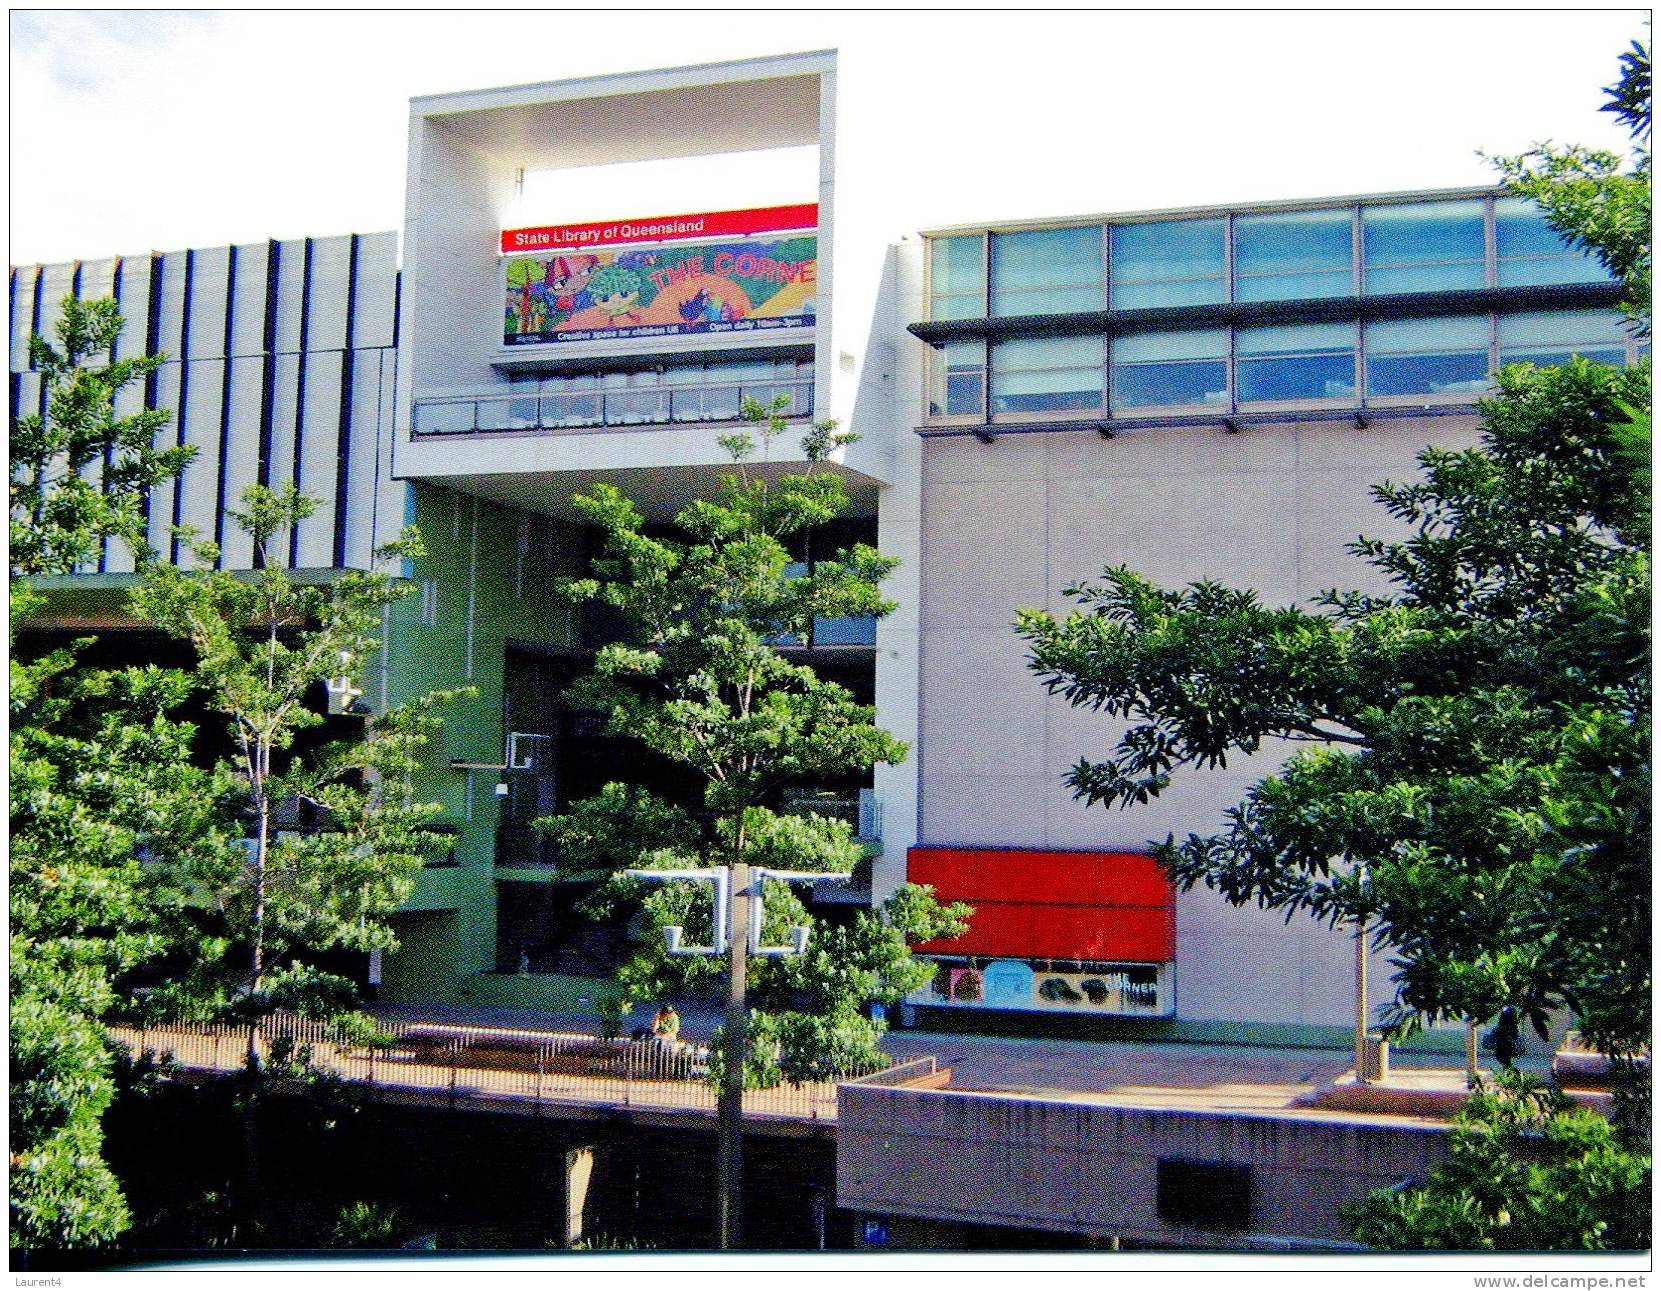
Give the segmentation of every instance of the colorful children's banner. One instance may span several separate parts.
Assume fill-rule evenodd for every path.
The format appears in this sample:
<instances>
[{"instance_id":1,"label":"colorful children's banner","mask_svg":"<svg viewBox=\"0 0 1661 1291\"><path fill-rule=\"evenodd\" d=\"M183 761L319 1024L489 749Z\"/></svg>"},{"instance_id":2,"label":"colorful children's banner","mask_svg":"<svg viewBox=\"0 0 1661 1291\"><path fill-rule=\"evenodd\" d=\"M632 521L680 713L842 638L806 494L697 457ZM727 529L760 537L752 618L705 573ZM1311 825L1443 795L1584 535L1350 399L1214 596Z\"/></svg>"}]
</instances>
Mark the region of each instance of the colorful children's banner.
<instances>
[{"instance_id":1,"label":"colorful children's banner","mask_svg":"<svg viewBox=\"0 0 1661 1291\"><path fill-rule=\"evenodd\" d=\"M764 234L815 230L818 222L817 204L804 204L522 228L502 231L499 250L505 255L539 252L547 254L569 250L593 251L602 247L677 241L752 237Z\"/></svg>"},{"instance_id":2,"label":"colorful children's banner","mask_svg":"<svg viewBox=\"0 0 1661 1291\"><path fill-rule=\"evenodd\" d=\"M506 261L504 343L510 345L813 327L817 278L816 235L792 236L517 257Z\"/></svg>"}]
</instances>

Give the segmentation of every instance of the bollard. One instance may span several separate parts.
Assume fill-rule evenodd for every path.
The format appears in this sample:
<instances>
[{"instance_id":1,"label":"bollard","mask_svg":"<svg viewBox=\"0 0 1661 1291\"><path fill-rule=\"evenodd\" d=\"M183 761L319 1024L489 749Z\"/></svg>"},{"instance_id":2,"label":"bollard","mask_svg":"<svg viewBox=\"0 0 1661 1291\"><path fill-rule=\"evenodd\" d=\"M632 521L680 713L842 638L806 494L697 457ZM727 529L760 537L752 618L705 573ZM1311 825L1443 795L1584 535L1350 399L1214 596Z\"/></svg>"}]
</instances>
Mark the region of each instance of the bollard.
<instances>
[{"instance_id":1,"label":"bollard","mask_svg":"<svg viewBox=\"0 0 1661 1291\"><path fill-rule=\"evenodd\" d=\"M1358 1073L1360 1081L1368 1084L1387 1083L1389 1078L1389 1042L1378 1032L1368 1032L1365 1037L1362 1071Z\"/></svg>"}]
</instances>

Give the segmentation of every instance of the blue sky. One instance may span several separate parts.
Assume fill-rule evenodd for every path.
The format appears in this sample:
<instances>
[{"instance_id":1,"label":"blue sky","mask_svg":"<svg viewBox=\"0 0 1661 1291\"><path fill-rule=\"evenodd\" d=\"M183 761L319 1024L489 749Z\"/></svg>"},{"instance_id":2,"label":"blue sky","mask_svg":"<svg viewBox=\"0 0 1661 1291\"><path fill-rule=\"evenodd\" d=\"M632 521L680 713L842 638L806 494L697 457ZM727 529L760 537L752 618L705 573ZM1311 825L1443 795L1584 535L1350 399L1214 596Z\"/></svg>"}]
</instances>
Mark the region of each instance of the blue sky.
<instances>
[{"instance_id":1,"label":"blue sky","mask_svg":"<svg viewBox=\"0 0 1661 1291\"><path fill-rule=\"evenodd\" d=\"M1476 151L1517 151L1544 137L1618 147L1621 138L1597 104L1626 42L1643 31L1640 10L1512 12L807 13L760 10L708 12L16 12L11 15L11 262L24 263L288 236L397 228L402 222L408 98L413 95L820 48L839 49L839 151L860 158L860 182L877 191L891 234L946 223L1487 183L1492 174ZM689 208L673 201L646 203L642 215Z\"/></svg>"}]
</instances>

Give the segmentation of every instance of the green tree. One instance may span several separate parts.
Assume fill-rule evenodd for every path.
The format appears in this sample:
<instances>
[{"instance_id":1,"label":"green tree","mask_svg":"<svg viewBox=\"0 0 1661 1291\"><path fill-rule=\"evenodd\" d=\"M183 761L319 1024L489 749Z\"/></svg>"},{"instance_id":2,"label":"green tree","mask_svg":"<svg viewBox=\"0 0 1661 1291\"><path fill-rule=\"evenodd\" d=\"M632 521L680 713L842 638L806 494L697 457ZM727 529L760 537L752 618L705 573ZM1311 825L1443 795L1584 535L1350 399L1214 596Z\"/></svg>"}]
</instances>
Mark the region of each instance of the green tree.
<instances>
[{"instance_id":1,"label":"green tree","mask_svg":"<svg viewBox=\"0 0 1661 1291\"><path fill-rule=\"evenodd\" d=\"M1520 156L1494 158L1509 191L1532 199L1546 211L1553 226L1578 246L1595 255L1624 286L1625 308L1647 334L1650 325L1652 286L1652 85L1650 48L1636 41L1622 57L1618 82L1607 89L1604 110L1613 113L1628 130L1636 149L1632 160L1610 150L1543 144Z\"/></svg>"},{"instance_id":2,"label":"green tree","mask_svg":"<svg viewBox=\"0 0 1661 1291\"><path fill-rule=\"evenodd\" d=\"M117 393L156 370L165 359L160 355L112 359L123 324L114 299L84 301L65 296L56 330L60 347L37 335L29 340L29 359L46 389L45 412L13 417L10 430L10 564L13 578L66 573L95 556L105 539L121 539L138 552L144 545L144 503L152 486L178 474L196 451L192 447L154 448L155 436L172 419L169 412L148 409L121 418L113 411Z\"/></svg>"},{"instance_id":3,"label":"green tree","mask_svg":"<svg viewBox=\"0 0 1661 1291\"><path fill-rule=\"evenodd\" d=\"M110 1046L100 1021L117 1002L116 980L166 946L161 895L137 858L145 851L196 847L206 826L201 778L188 763L192 729L169 716L189 687L180 675L151 667L109 671L76 667L82 641L27 661L13 651L10 665L9 808L10 1188L11 1246L26 1249L78 1248L109 1242L130 1220L120 1187L102 1159L102 1116L113 1095ZM162 356L110 360L123 325L113 300L81 301L66 297L56 331L59 345L31 336L29 355L45 386L45 411L13 418L10 428L10 632L43 604L31 580L71 572L112 539L143 553L144 498L153 485L178 473L194 450L152 447L170 414L151 410L120 418L114 411L117 394L158 367Z\"/></svg>"},{"instance_id":4,"label":"green tree","mask_svg":"<svg viewBox=\"0 0 1661 1291\"><path fill-rule=\"evenodd\" d=\"M252 484L231 518L251 537L257 570L250 575L212 568L219 552L184 532L198 568L152 565L133 597L138 615L191 644L196 656L195 677L208 707L226 716L231 754L212 768L212 798L218 846L157 856L155 867L179 894L192 931L189 956L145 1002L153 1014L235 1023L245 1028L242 1182L238 1210L243 1238L259 1230L259 1103L263 1082L261 1040L274 1013L291 1012L368 1036L373 1025L356 1010L356 984L318 962L326 953L396 948L388 917L410 893L425 854L440 842L429 826L440 807L414 800L413 777L445 703L463 692L433 692L376 715L361 732L307 749L297 738L325 721L314 702L320 684L347 706L355 667L377 644L383 609L412 590L406 582L380 569L340 571L320 583L302 583L268 559L268 546L313 512L316 504L289 486L278 491ZM376 553L378 563L422 556L419 534L411 528ZM272 1068L286 1048L279 1037L272 1045Z\"/></svg>"},{"instance_id":5,"label":"green tree","mask_svg":"<svg viewBox=\"0 0 1661 1291\"><path fill-rule=\"evenodd\" d=\"M1621 1143L1608 1120L1593 1111L1575 1108L1562 1094L1513 1069L1480 1082L1474 1095L1457 1115L1446 1158L1413 1187L1376 1190L1364 1202L1344 1208L1359 1238L1373 1247L1395 1250L1646 1250L1650 1245L1650 1157Z\"/></svg>"},{"instance_id":6,"label":"green tree","mask_svg":"<svg viewBox=\"0 0 1661 1291\"><path fill-rule=\"evenodd\" d=\"M1509 1060L1523 1019L1545 1034L1549 1011L1567 1006L1593 1041L1620 1055L1643 1048L1650 1034L1650 661L1647 451L1650 367L1624 371L1576 360L1558 368L1507 367L1482 409L1481 448L1462 452L1424 450L1419 481L1376 487L1376 500L1411 533L1403 540L1362 539L1351 549L1389 579L1388 594L1326 593L1314 610L1264 607L1252 593L1205 583L1164 591L1123 567L1068 590L1082 608L1064 619L1023 611L1017 628L1032 646L1030 664L1052 692L1129 724L1112 757L1078 762L1068 779L1081 798L1117 806L1148 801L1183 767L1212 767L1278 739L1308 746L1248 792L1220 832L1167 840L1158 853L1179 886L1209 885L1229 900L1371 928L1394 955L1396 995L1384 1021L1397 1032L1436 1018L1499 1019L1501 1055ZM1551 184L1517 183L1633 284L1647 282L1648 250L1632 246L1633 176L1587 162L1571 199L1553 203ZM1647 210L1647 151L1637 163ZM1553 162L1533 173L1562 178Z\"/></svg>"},{"instance_id":7,"label":"green tree","mask_svg":"<svg viewBox=\"0 0 1661 1291\"><path fill-rule=\"evenodd\" d=\"M724 440L739 466L713 499L692 502L675 519L680 538L649 535L635 506L614 487L600 484L575 502L606 538L592 577L567 583L572 599L608 605L628 624L629 636L598 651L592 672L573 689L574 701L606 713L609 733L628 737L693 773L701 799L677 804L639 788L616 784L543 824L559 840L562 867L587 877L611 876L589 902L596 912L639 907L638 936L618 975L627 1000L697 989L722 975L716 959L667 955L658 928L685 926L687 944L710 944L711 890L701 883L646 887L616 872L626 868L687 869L734 863L800 871L849 873L863 853L848 823L818 815L783 815L777 795L785 785L843 776L904 758L907 748L876 725L872 708L779 649L783 642L808 640L814 619L889 613L879 585L897 563L862 544L813 563L809 573L792 578L787 541L835 518L847 505L842 479L816 465L851 437L822 422L806 438L807 469L774 479L752 478L747 461L785 430L782 412L750 403L744 413L754 429ZM772 1035L779 1047L757 1043L752 1082L820 1076L875 1059L882 1027L860 1013L867 1000L895 1001L928 981L931 967L912 961L909 944L963 931L966 906L939 907L928 890L908 886L876 911L863 911L849 927L817 931L805 956L756 962L749 983L756 1035ZM786 883L767 882L763 944L783 944L790 926L812 926L813 919Z\"/></svg>"},{"instance_id":8,"label":"green tree","mask_svg":"<svg viewBox=\"0 0 1661 1291\"><path fill-rule=\"evenodd\" d=\"M192 544L200 569L153 565L133 597L139 615L195 647L196 677L210 708L227 716L231 754L214 771L215 806L225 825L225 845L193 856L160 858L172 881L203 917L203 939L187 971L155 994L155 1006L247 1025L249 1065L257 1069L259 1024L277 1010L336 1020L348 1014L357 992L351 980L317 967L314 957L330 950L368 951L396 946L385 918L408 896L424 856L439 841L428 826L440 807L414 801L412 778L444 704L461 692L434 692L375 716L362 733L299 752L295 738L325 721L314 702L320 683L345 696L357 664L377 646L382 609L410 592L407 582L381 570L344 570L319 583L302 583L266 558L269 545L316 508L291 486L276 491L253 484L232 519L250 535L259 568L251 576L211 568L218 554L212 544ZM376 553L379 561L423 555L418 533L409 530Z\"/></svg>"}]
</instances>

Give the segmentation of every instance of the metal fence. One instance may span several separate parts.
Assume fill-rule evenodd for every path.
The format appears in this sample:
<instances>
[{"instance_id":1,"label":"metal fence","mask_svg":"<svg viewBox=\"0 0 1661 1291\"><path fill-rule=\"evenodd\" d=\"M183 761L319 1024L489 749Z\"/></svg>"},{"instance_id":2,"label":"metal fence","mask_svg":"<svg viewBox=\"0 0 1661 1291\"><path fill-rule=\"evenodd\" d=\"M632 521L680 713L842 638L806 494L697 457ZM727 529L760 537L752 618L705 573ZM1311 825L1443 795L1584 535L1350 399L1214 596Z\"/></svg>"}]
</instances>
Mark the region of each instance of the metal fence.
<instances>
[{"instance_id":1,"label":"metal fence","mask_svg":"<svg viewBox=\"0 0 1661 1291\"><path fill-rule=\"evenodd\" d=\"M715 1114L717 1093L708 1078L706 1049L580 1034L408 1022L381 1022L373 1044L344 1034L339 1028L296 1016L278 1015L263 1022L254 1039L261 1062L280 1071L289 1062L367 1086L431 1092L453 1098L530 1100L539 1103ZM250 1035L247 1027L174 1023L158 1026L115 1026L111 1034L133 1052L190 1069L229 1072L244 1067ZM836 1081L820 1081L745 1092L744 1115L789 1120L834 1121L836 1114ZM869 1071L855 1070L847 1078L871 1075Z\"/></svg>"}]
</instances>

